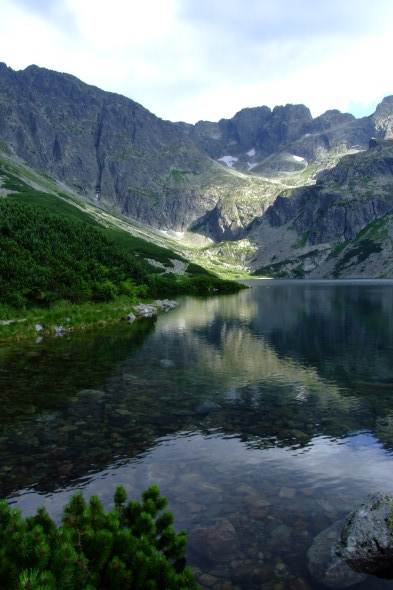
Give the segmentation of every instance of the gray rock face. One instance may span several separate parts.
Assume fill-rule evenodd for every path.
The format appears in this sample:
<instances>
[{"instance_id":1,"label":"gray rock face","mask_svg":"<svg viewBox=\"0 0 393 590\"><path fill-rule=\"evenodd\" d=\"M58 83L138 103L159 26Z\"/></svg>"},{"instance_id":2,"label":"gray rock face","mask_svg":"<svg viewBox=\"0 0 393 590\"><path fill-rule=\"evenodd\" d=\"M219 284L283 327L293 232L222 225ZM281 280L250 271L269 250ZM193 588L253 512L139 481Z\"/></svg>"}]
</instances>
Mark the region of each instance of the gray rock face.
<instances>
[{"instance_id":1,"label":"gray rock face","mask_svg":"<svg viewBox=\"0 0 393 590\"><path fill-rule=\"evenodd\" d=\"M343 559L356 571L370 573L382 577L393 578L393 494L378 492L368 496L347 518L341 532L337 547L337 553Z\"/></svg>"},{"instance_id":2,"label":"gray rock face","mask_svg":"<svg viewBox=\"0 0 393 590\"><path fill-rule=\"evenodd\" d=\"M222 119L217 123L202 121L193 126L183 126L183 130L189 135L198 146L215 159L230 154L240 159L233 165L236 170L248 171L249 151L255 149L254 160L260 162L281 151L285 151L302 156L310 161L317 160L337 144L344 145L348 148L355 146L365 149L372 135L386 136L376 130L374 118L370 117L358 119L348 113L344 114L337 110L330 110L314 119L306 106L288 104L284 106L277 106L272 110L265 106L241 109L232 119ZM390 110L388 105L381 116L379 125L383 125ZM264 165L261 174L267 169Z\"/></svg>"},{"instance_id":3,"label":"gray rock face","mask_svg":"<svg viewBox=\"0 0 393 590\"><path fill-rule=\"evenodd\" d=\"M100 187L99 200L114 207L122 213L156 227L181 229L204 212L209 205L201 196L192 198L187 179L194 180L211 168L211 161L175 124L160 119L132 100L85 84L75 77L32 66L18 73L0 64L0 137L21 157L34 167L66 182L82 195L93 198L96 194L96 187ZM213 173L213 179L224 173L217 164L218 173Z\"/></svg>"},{"instance_id":4,"label":"gray rock face","mask_svg":"<svg viewBox=\"0 0 393 590\"><path fill-rule=\"evenodd\" d=\"M343 520L338 521L320 533L314 540L307 554L307 562L310 573L318 581L331 588L345 588L364 581L369 573L384 578L393 578L393 494L377 492L370 495Z\"/></svg>"},{"instance_id":5,"label":"gray rock face","mask_svg":"<svg viewBox=\"0 0 393 590\"><path fill-rule=\"evenodd\" d=\"M306 231L310 232L307 240L312 244L350 240L365 226L393 209L393 194L390 189L393 184L393 141L380 141L376 147L353 155L343 157L335 167L319 174L317 183L313 186L296 189L288 196L278 196L272 206L265 213L272 226L280 226L294 220L295 227L299 235ZM379 190L370 195L373 185L379 186Z\"/></svg>"},{"instance_id":6,"label":"gray rock face","mask_svg":"<svg viewBox=\"0 0 393 590\"><path fill-rule=\"evenodd\" d=\"M329 527L316 536L307 554L307 564L310 572L314 579L330 588L346 588L355 584L362 582L366 579L366 575L355 571L337 554L335 544L340 534L344 521L340 520Z\"/></svg>"},{"instance_id":7,"label":"gray rock face","mask_svg":"<svg viewBox=\"0 0 393 590\"><path fill-rule=\"evenodd\" d=\"M280 194L257 222L250 225L247 232L251 240L262 245L268 241L280 243L279 249L271 253L270 261L265 257L264 264L255 265L261 274L270 269L277 273L285 269L286 276L345 277L359 276L370 277L391 276L392 270L386 250L387 242L391 235L390 219L393 208L393 140L377 139L367 150L342 157L335 167L320 173L314 185L299 188ZM290 242L285 242L290 236L290 230L294 233Z\"/></svg>"},{"instance_id":8,"label":"gray rock face","mask_svg":"<svg viewBox=\"0 0 393 590\"><path fill-rule=\"evenodd\" d=\"M389 96L384 98L380 104L378 105L374 114L372 117L373 121L373 125L375 129L376 135L383 138L393 138L393 96Z\"/></svg>"},{"instance_id":9,"label":"gray rock face","mask_svg":"<svg viewBox=\"0 0 393 590\"><path fill-rule=\"evenodd\" d=\"M217 124L203 121L199 122L193 127L188 128L188 132L196 144L209 154L212 158L216 159L228 153L236 156L243 154L253 148L257 151L260 158L266 157L281 149L284 144L298 140L311 129L312 117L308 108L303 105L294 105L288 104L284 106L277 106L272 110L266 106L243 109L234 115L233 119L221 119Z\"/></svg>"}]
</instances>

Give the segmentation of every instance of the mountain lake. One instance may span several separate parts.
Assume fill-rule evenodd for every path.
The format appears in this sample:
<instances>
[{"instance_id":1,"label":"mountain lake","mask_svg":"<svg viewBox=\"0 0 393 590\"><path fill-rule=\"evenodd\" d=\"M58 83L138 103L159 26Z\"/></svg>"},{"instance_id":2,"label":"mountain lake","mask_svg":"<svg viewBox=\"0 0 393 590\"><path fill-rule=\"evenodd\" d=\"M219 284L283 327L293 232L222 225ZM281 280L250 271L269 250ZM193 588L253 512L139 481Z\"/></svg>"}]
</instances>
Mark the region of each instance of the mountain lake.
<instances>
[{"instance_id":1,"label":"mountain lake","mask_svg":"<svg viewBox=\"0 0 393 590\"><path fill-rule=\"evenodd\" d=\"M58 522L64 504L76 490L82 490L86 498L96 493L109 510L116 486L123 483L130 498L140 499L141 491L156 482L175 517L175 528L188 530L187 562L192 566L202 588L217 590L321 590L325 587L310 577L305 556L315 536L338 520L343 518L373 490L393 491L393 281L290 281L258 280L247 283L253 286L235 295L207 298L180 298L178 308L154 318L55 337L44 337L41 341L5 344L0 347L0 495L28 516L42 504ZM393 581L371 577L354 587L360 590L393 590Z\"/></svg>"}]
</instances>

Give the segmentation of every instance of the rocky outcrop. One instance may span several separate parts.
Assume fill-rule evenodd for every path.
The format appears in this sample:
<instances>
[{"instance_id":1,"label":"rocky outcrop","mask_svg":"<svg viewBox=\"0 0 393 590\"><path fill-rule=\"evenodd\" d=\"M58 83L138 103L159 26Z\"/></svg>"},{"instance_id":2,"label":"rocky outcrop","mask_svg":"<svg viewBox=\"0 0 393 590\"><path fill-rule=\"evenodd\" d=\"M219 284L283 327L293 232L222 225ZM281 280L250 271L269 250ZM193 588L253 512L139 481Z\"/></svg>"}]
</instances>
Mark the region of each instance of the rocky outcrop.
<instances>
[{"instance_id":1,"label":"rocky outcrop","mask_svg":"<svg viewBox=\"0 0 393 590\"><path fill-rule=\"evenodd\" d=\"M149 318L154 316L160 311L168 312L168 311L177 307L178 303L177 301L165 299L163 300L156 300L151 304L147 304L141 303L132 307L133 310L127 315L128 321L132 323L137 317L142 318Z\"/></svg>"},{"instance_id":2,"label":"rocky outcrop","mask_svg":"<svg viewBox=\"0 0 393 590\"><path fill-rule=\"evenodd\" d=\"M383 99L381 103L377 107L375 112L372 116L373 126L374 127L376 136L379 137L388 139L393 138L393 96L388 96Z\"/></svg>"},{"instance_id":3,"label":"rocky outcrop","mask_svg":"<svg viewBox=\"0 0 393 590\"><path fill-rule=\"evenodd\" d=\"M201 121L194 126L182 124L184 130L198 146L216 160L231 155L234 159L231 167L238 170L264 175L268 170L266 159L283 151L294 154L311 162L322 160L330 150L346 148L366 149L370 138L377 133L372 116L357 120L353 115L335 110L330 110L314 119L306 106L288 104L284 106L277 106L272 110L265 106L241 109L232 119L222 119L217 123ZM385 122L385 114L381 118Z\"/></svg>"},{"instance_id":4,"label":"rocky outcrop","mask_svg":"<svg viewBox=\"0 0 393 590\"><path fill-rule=\"evenodd\" d=\"M216 159L228 152L239 155L253 148L257 151L260 157L265 157L279 150L283 144L299 139L311 129L312 117L308 108L303 105L294 105L288 104L284 106L277 106L273 110L265 106L243 109L234 115L233 119L222 119L217 123L200 122L188 129L190 135L198 146L205 150L211 157Z\"/></svg>"},{"instance_id":5,"label":"rocky outcrop","mask_svg":"<svg viewBox=\"0 0 393 590\"><path fill-rule=\"evenodd\" d=\"M376 575L380 577L393 578L393 495L389 493L378 492L368 495L363 502L348 516L341 531L336 548L337 554L356 571Z\"/></svg>"},{"instance_id":6,"label":"rocky outcrop","mask_svg":"<svg viewBox=\"0 0 393 590\"><path fill-rule=\"evenodd\" d=\"M157 228L182 230L219 200L219 192L211 192L207 199L200 186L201 182L226 183L226 171L214 163L175 124L160 119L132 100L85 84L75 77L32 66L23 71L16 72L0 64L0 136L15 153L34 167L65 182L86 198L94 199L98 190L98 200L131 217Z\"/></svg>"},{"instance_id":7,"label":"rocky outcrop","mask_svg":"<svg viewBox=\"0 0 393 590\"><path fill-rule=\"evenodd\" d=\"M280 195L266 212L266 216L272 226L280 226L292 221L299 235L308 232L308 243L313 244L351 240L363 227L393 210L393 141L381 141L367 151L343 157L335 167L319 174L315 186L294 189L289 195Z\"/></svg>"},{"instance_id":8,"label":"rocky outcrop","mask_svg":"<svg viewBox=\"0 0 393 590\"><path fill-rule=\"evenodd\" d=\"M310 573L316 580L331 588L345 588L364 581L368 573L383 578L393 579L393 495L385 492L376 492L366 497L364 501L351 512L344 521L338 521L317 536L307 554L307 562Z\"/></svg>"},{"instance_id":9,"label":"rocky outcrop","mask_svg":"<svg viewBox=\"0 0 393 590\"><path fill-rule=\"evenodd\" d=\"M314 538L313 542L307 553L307 564L310 573L315 580L330 588L345 588L366 581L367 575L358 572L353 569L337 554L335 544L340 534L344 521L337 521Z\"/></svg>"},{"instance_id":10,"label":"rocky outcrop","mask_svg":"<svg viewBox=\"0 0 393 590\"><path fill-rule=\"evenodd\" d=\"M374 265L374 274L371 266L367 266L367 259L375 253L385 252L388 243L392 236L390 219L393 212L393 140L373 140L367 150L342 157L336 166L319 174L314 185L295 189L280 194L259 220L255 220L248 228L248 235L252 243L263 244L267 237L274 242L274 235L280 236L280 247L265 256L263 263L256 268L261 272L282 273L284 263L286 276L360 276L353 273L364 267L367 276L379 276L391 271L388 260L381 256L384 265ZM253 264L257 265L261 258L258 253ZM310 264L311 253L315 263Z\"/></svg>"}]
</instances>

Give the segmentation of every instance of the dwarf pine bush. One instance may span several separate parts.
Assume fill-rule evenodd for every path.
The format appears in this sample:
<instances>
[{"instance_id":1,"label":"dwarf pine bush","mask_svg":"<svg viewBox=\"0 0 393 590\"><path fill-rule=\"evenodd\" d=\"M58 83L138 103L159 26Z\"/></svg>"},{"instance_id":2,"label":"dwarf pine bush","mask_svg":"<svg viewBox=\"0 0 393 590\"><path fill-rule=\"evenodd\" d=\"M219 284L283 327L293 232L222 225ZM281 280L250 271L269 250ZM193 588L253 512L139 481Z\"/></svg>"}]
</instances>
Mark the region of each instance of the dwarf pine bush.
<instances>
[{"instance_id":1,"label":"dwarf pine bush","mask_svg":"<svg viewBox=\"0 0 393 590\"><path fill-rule=\"evenodd\" d=\"M119 486L114 494L115 508L106 512L97 496L92 496L87 504L81 492L76 493L63 510L62 523L58 528L43 506L35 515L23 519L19 509L10 509L6 500L0 500L0 587L5 590L182 590L198 588L192 571L185 563L184 554L187 540L185 530L176 535L173 525L173 517L170 511L164 509L167 504L166 498L161 496L158 487L153 485L142 494L142 502L132 500L128 502L124 487Z\"/></svg>"}]
</instances>

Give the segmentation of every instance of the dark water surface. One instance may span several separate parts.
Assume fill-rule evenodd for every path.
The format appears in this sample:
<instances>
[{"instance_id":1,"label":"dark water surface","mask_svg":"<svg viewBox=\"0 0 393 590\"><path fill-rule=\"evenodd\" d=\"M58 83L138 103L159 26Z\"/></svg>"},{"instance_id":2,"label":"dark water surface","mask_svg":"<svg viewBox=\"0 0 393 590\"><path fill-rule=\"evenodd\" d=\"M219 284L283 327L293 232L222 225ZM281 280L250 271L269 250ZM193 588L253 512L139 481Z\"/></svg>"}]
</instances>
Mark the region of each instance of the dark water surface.
<instances>
[{"instance_id":1,"label":"dark water surface","mask_svg":"<svg viewBox=\"0 0 393 590\"><path fill-rule=\"evenodd\" d=\"M44 503L52 516L58 519L63 505L76 490L83 489L86 496L97 493L109 509L116 486L122 482L131 497L139 498L146 486L157 482L175 516L175 526L189 531L188 558L203 588L218 590L292 590L323 589L308 575L305 556L314 536L345 515L372 490L393 490L393 282L264 282L237 295L202 300L185 298L179 307L157 319L59 338L46 338L42 342L0 347L0 497L6 497L27 515ZM393 582L370 577L358 590L393 589Z\"/></svg>"}]
</instances>

